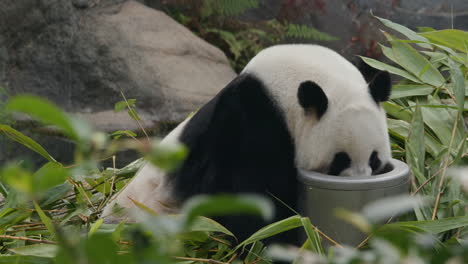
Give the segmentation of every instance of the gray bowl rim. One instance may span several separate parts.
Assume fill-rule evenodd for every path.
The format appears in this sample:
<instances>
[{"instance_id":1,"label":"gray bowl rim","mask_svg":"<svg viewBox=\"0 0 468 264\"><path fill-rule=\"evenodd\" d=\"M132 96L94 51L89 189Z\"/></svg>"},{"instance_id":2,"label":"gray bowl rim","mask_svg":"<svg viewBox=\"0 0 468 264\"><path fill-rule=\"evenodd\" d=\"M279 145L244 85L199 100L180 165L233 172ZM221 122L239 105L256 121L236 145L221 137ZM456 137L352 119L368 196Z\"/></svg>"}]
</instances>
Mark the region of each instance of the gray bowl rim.
<instances>
[{"instance_id":1,"label":"gray bowl rim","mask_svg":"<svg viewBox=\"0 0 468 264\"><path fill-rule=\"evenodd\" d=\"M392 158L391 162L393 169L389 172L373 176L359 177L349 177L329 175L317 172L298 169L299 173L299 180L309 187L322 189L339 190L347 191L362 190L367 190L388 188L404 184L409 182L410 174L409 166L406 163Z\"/></svg>"}]
</instances>

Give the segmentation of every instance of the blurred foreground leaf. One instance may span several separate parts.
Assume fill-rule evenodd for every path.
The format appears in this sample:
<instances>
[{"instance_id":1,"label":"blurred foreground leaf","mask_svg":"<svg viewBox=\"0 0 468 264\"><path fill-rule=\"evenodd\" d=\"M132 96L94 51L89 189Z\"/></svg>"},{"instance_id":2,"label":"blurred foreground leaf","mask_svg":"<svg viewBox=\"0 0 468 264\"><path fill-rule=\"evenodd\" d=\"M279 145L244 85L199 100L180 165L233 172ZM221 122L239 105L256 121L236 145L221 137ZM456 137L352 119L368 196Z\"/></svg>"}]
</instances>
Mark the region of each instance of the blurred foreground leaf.
<instances>
[{"instance_id":1,"label":"blurred foreground leaf","mask_svg":"<svg viewBox=\"0 0 468 264\"><path fill-rule=\"evenodd\" d=\"M273 206L270 200L267 199L260 196L252 195L227 195L207 196L201 195L199 196L195 196L185 203L181 211L185 215L184 226L189 228L197 216L219 216L243 214L248 215L257 215L269 221L273 216Z\"/></svg>"},{"instance_id":2,"label":"blurred foreground leaf","mask_svg":"<svg viewBox=\"0 0 468 264\"><path fill-rule=\"evenodd\" d=\"M28 256L44 257L51 258L55 257L56 253L57 253L58 247L57 245L49 244L34 244L21 247L20 247L8 249L11 251L19 255Z\"/></svg>"},{"instance_id":3,"label":"blurred foreground leaf","mask_svg":"<svg viewBox=\"0 0 468 264\"><path fill-rule=\"evenodd\" d=\"M0 132L1 132L11 139L25 146L39 154L51 162L56 162L56 160L39 144L35 141L29 137L14 129L9 126L0 124Z\"/></svg>"},{"instance_id":4,"label":"blurred foreground leaf","mask_svg":"<svg viewBox=\"0 0 468 264\"><path fill-rule=\"evenodd\" d=\"M21 112L29 115L39 120L43 123L47 125L53 125L60 129L68 136L73 139L78 139L78 135L76 133L72 123L70 121L69 117L56 106L51 102L45 99L36 96L28 95L14 96L7 104L6 108L10 110Z\"/></svg>"}]
</instances>

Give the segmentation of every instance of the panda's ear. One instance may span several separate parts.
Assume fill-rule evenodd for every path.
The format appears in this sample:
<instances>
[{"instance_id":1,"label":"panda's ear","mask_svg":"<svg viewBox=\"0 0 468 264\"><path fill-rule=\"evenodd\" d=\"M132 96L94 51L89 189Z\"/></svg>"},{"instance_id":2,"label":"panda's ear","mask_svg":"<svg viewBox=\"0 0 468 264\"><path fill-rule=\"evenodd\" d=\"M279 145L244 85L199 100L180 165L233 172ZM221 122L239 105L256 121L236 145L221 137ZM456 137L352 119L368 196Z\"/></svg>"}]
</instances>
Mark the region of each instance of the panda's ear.
<instances>
[{"instance_id":1,"label":"panda's ear","mask_svg":"<svg viewBox=\"0 0 468 264\"><path fill-rule=\"evenodd\" d=\"M360 71L364 77L367 83L368 83L369 91L372 97L377 103L385 101L389 99L391 92L391 79L390 74L386 71L381 71L370 66L363 61L361 59L358 63L358 67Z\"/></svg>"},{"instance_id":2,"label":"panda's ear","mask_svg":"<svg viewBox=\"0 0 468 264\"><path fill-rule=\"evenodd\" d=\"M370 93L372 97L377 103L381 102L386 101L389 99L391 92L391 85L392 87L390 74L386 71L379 71L368 83Z\"/></svg>"},{"instance_id":3,"label":"panda's ear","mask_svg":"<svg viewBox=\"0 0 468 264\"><path fill-rule=\"evenodd\" d=\"M320 119L326 111L328 107L328 99L326 95L322 89L317 83L310 81L306 81L301 83L298 89L297 95L299 103L303 109L307 112L312 110L316 112L318 118Z\"/></svg>"}]
</instances>

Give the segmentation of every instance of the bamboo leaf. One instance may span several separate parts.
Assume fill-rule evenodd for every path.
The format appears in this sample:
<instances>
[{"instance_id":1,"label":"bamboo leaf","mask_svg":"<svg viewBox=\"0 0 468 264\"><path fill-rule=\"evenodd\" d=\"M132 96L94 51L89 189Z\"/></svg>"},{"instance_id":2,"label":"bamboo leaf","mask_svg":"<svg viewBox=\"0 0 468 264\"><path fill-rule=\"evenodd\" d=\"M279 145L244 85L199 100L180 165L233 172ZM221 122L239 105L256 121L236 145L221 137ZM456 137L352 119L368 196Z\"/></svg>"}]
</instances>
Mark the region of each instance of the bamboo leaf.
<instances>
[{"instance_id":1,"label":"bamboo leaf","mask_svg":"<svg viewBox=\"0 0 468 264\"><path fill-rule=\"evenodd\" d=\"M418 34L435 43L448 47L458 50L464 53L468 53L468 32L460 30L454 29L445 29L445 30L425 32Z\"/></svg>"},{"instance_id":2,"label":"bamboo leaf","mask_svg":"<svg viewBox=\"0 0 468 264\"><path fill-rule=\"evenodd\" d=\"M275 235L295 228L302 226L301 216L295 215L280 221L273 223L262 228L256 232L233 249L228 255L231 255L242 247L249 244Z\"/></svg>"},{"instance_id":3,"label":"bamboo leaf","mask_svg":"<svg viewBox=\"0 0 468 264\"><path fill-rule=\"evenodd\" d=\"M398 85L393 85L392 89L391 98L391 99L395 99L408 97L419 96L426 96L431 94L434 90L435 89L431 86L425 85L405 84L402 84Z\"/></svg>"},{"instance_id":4,"label":"bamboo leaf","mask_svg":"<svg viewBox=\"0 0 468 264\"><path fill-rule=\"evenodd\" d=\"M123 110L127 107L127 105L126 101L120 101L114 104L114 112L119 112Z\"/></svg>"},{"instance_id":5,"label":"bamboo leaf","mask_svg":"<svg viewBox=\"0 0 468 264\"><path fill-rule=\"evenodd\" d=\"M24 256L32 256L50 258L56 257L55 256L58 250L58 246L57 245L49 244L32 244L34 245L29 245L21 247L14 248L8 249L11 251L16 254Z\"/></svg>"},{"instance_id":6,"label":"bamboo leaf","mask_svg":"<svg viewBox=\"0 0 468 264\"><path fill-rule=\"evenodd\" d=\"M387 64L381 62L370 58L363 57L361 56L364 62L373 67L380 70L387 71L394 74L398 75L412 81L417 83L421 83L421 81L410 73L406 71Z\"/></svg>"},{"instance_id":7,"label":"bamboo leaf","mask_svg":"<svg viewBox=\"0 0 468 264\"><path fill-rule=\"evenodd\" d=\"M391 119L389 118L387 122L390 134L394 136L403 141L409 137L410 131L410 125L407 121ZM424 135L425 137L424 141L426 145L426 149L434 158L444 148L436 138L429 134L425 131Z\"/></svg>"},{"instance_id":8,"label":"bamboo leaf","mask_svg":"<svg viewBox=\"0 0 468 264\"><path fill-rule=\"evenodd\" d=\"M377 223L383 221L387 221L390 217L395 217L404 213L412 210L416 207L421 207L427 203L428 199L424 199L418 196L413 196L409 195L401 195L383 198L376 201L373 201L365 205L362 210L362 215L372 223Z\"/></svg>"},{"instance_id":9,"label":"bamboo leaf","mask_svg":"<svg viewBox=\"0 0 468 264\"><path fill-rule=\"evenodd\" d=\"M209 218L200 216L196 218L191 226L189 231L195 231L214 232L218 232L226 234L230 236L234 237L234 234L217 222Z\"/></svg>"},{"instance_id":10,"label":"bamboo leaf","mask_svg":"<svg viewBox=\"0 0 468 264\"><path fill-rule=\"evenodd\" d=\"M399 105L395 104L396 103L388 102L389 101L382 103L382 105L385 111L391 116L396 118L397 119L403 120L407 122L411 122L412 118L412 113Z\"/></svg>"},{"instance_id":11,"label":"bamboo leaf","mask_svg":"<svg viewBox=\"0 0 468 264\"><path fill-rule=\"evenodd\" d=\"M464 78L459 66L456 65L452 60L448 60L448 63L450 68L450 72L452 87L453 93L454 93L460 116L462 114L464 110L465 96L465 78Z\"/></svg>"},{"instance_id":12,"label":"bamboo leaf","mask_svg":"<svg viewBox=\"0 0 468 264\"><path fill-rule=\"evenodd\" d=\"M456 116L456 111L451 109L445 108L439 108L423 107L421 110L424 118L424 122L434 133L444 146L448 146L450 142L453 126ZM429 97L429 103L432 104L432 103L436 104L440 102L430 96ZM454 142L460 142L461 139L457 137Z\"/></svg>"},{"instance_id":13,"label":"bamboo leaf","mask_svg":"<svg viewBox=\"0 0 468 264\"><path fill-rule=\"evenodd\" d=\"M137 121L140 121L141 119L137 113L133 108L129 108L131 109L128 109L128 113L131 118Z\"/></svg>"},{"instance_id":14,"label":"bamboo leaf","mask_svg":"<svg viewBox=\"0 0 468 264\"><path fill-rule=\"evenodd\" d=\"M324 250L322 246L320 235L314 226L310 223L310 218L306 217L301 217L301 222L306 232L307 237L310 242L309 246L311 251L322 256L324 255Z\"/></svg>"},{"instance_id":15,"label":"bamboo leaf","mask_svg":"<svg viewBox=\"0 0 468 264\"><path fill-rule=\"evenodd\" d=\"M35 193L41 192L53 187L64 183L68 176L68 172L61 164L53 162L48 162L33 174L32 184L32 188Z\"/></svg>"},{"instance_id":16,"label":"bamboo leaf","mask_svg":"<svg viewBox=\"0 0 468 264\"><path fill-rule=\"evenodd\" d=\"M57 127L63 131L66 135L73 139L77 139L78 137L73 125L68 116L63 112L56 106L51 102L42 98L35 96L25 95L13 97L7 104L6 109L25 113L39 120L47 125L53 125Z\"/></svg>"},{"instance_id":17,"label":"bamboo leaf","mask_svg":"<svg viewBox=\"0 0 468 264\"><path fill-rule=\"evenodd\" d=\"M52 235L53 236L55 236L55 228L52 221L43 211L38 204L34 201L34 206L41 220L48 230Z\"/></svg>"},{"instance_id":18,"label":"bamboo leaf","mask_svg":"<svg viewBox=\"0 0 468 264\"><path fill-rule=\"evenodd\" d=\"M375 16L373 17L377 18L380 21L386 26L402 34L408 38L412 40L417 40L423 42L427 42L427 39L423 36L404 26L393 22L389 20ZM430 48L430 45L422 43L421 43L417 45L419 45L424 48Z\"/></svg>"},{"instance_id":19,"label":"bamboo leaf","mask_svg":"<svg viewBox=\"0 0 468 264\"><path fill-rule=\"evenodd\" d=\"M52 259L48 258L32 256L23 256L19 255L15 256L7 255L0 255L0 263L6 263L11 264L15 263L22 264L51 264L55 262Z\"/></svg>"},{"instance_id":20,"label":"bamboo leaf","mask_svg":"<svg viewBox=\"0 0 468 264\"><path fill-rule=\"evenodd\" d=\"M424 136L424 125L422 113L419 103L416 103L416 107L411 124L410 134L408 138L406 143L407 147L407 160L411 160L414 161L412 169L416 169L420 171L418 172L424 173L425 151L425 147ZM409 154L412 157L408 157Z\"/></svg>"},{"instance_id":21,"label":"bamboo leaf","mask_svg":"<svg viewBox=\"0 0 468 264\"><path fill-rule=\"evenodd\" d=\"M440 73L424 56L419 53L412 47L408 44L403 41L395 39L391 41L393 53L395 58L400 66L401 66L411 73L416 76L425 83L438 87L442 86L445 82L444 77Z\"/></svg>"},{"instance_id":22,"label":"bamboo leaf","mask_svg":"<svg viewBox=\"0 0 468 264\"><path fill-rule=\"evenodd\" d=\"M273 205L269 200L260 196L252 195L218 195L209 197L204 195L200 195L192 198L186 203L182 209L183 214L185 215L184 224L185 228L190 227L197 216L221 216L233 214L238 214L257 215L262 217L266 220L272 219L273 213Z\"/></svg>"},{"instance_id":23,"label":"bamboo leaf","mask_svg":"<svg viewBox=\"0 0 468 264\"><path fill-rule=\"evenodd\" d=\"M41 145L29 137L14 129L7 125L4 125L0 124L0 132L4 133L6 136L15 141L25 146L39 154L51 162L57 162Z\"/></svg>"},{"instance_id":24,"label":"bamboo leaf","mask_svg":"<svg viewBox=\"0 0 468 264\"><path fill-rule=\"evenodd\" d=\"M103 220L105 220L101 218L99 219L94 223L92 225L88 233L88 237L92 236L101 226L103 224Z\"/></svg>"},{"instance_id":25,"label":"bamboo leaf","mask_svg":"<svg viewBox=\"0 0 468 264\"><path fill-rule=\"evenodd\" d=\"M468 216L462 216L460 217L449 217L442 219L435 220L417 221L407 221L397 222L385 225L381 227L382 231L386 229L395 228L406 228L413 229L417 231L429 232L436 234L463 227L468 227Z\"/></svg>"}]
</instances>

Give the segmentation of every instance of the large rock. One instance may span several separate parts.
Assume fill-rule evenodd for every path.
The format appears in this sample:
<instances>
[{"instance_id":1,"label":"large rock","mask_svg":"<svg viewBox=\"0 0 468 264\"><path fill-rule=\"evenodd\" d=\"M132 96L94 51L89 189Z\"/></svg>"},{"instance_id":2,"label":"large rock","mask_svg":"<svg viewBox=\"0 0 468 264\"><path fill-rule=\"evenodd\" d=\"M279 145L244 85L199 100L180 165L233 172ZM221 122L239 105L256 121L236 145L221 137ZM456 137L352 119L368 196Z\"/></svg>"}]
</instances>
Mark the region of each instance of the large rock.
<instances>
[{"instance_id":1,"label":"large rock","mask_svg":"<svg viewBox=\"0 0 468 264\"><path fill-rule=\"evenodd\" d=\"M121 100L121 91L129 98L137 98L137 110L142 119L142 124L150 131L158 132L179 122L210 99L235 76L225 55L219 50L198 37L163 13L135 1L115 0L0 0L0 86L4 87L9 95L29 93L46 97L69 112L78 114L89 121L100 130L109 132L121 129L138 129L136 123L124 113L113 114L113 104ZM31 122L16 123L23 131L45 145L51 154L64 162L70 162L74 146L60 137L44 137L38 134L38 130L30 127ZM4 145L5 139L0 139L0 163L7 159L29 156L30 150Z\"/></svg>"},{"instance_id":2,"label":"large rock","mask_svg":"<svg viewBox=\"0 0 468 264\"><path fill-rule=\"evenodd\" d=\"M109 109L112 103L120 99L120 89L129 97L138 99L139 106L152 115L155 121L179 121L211 98L235 76L225 56L221 51L202 40L161 12L147 7L135 1L129 1L113 9L105 8L91 10L82 17L83 21L79 26L79 33L75 40L75 54L73 68L76 72L74 81L77 84L72 91L76 109L92 108L92 111Z\"/></svg>"},{"instance_id":3,"label":"large rock","mask_svg":"<svg viewBox=\"0 0 468 264\"><path fill-rule=\"evenodd\" d=\"M99 5L93 7L97 2L93 0L82 1L72 0L3 0L0 4L0 83L5 85L10 94L31 93L47 97L70 112L84 112L91 113L111 110L114 103L121 100L120 90L129 98L136 98L139 111L153 122L179 122L191 112L205 103L231 80L236 76L223 53L218 49L205 42L163 13L134 1L104 1Z\"/></svg>"}]
</instances>

